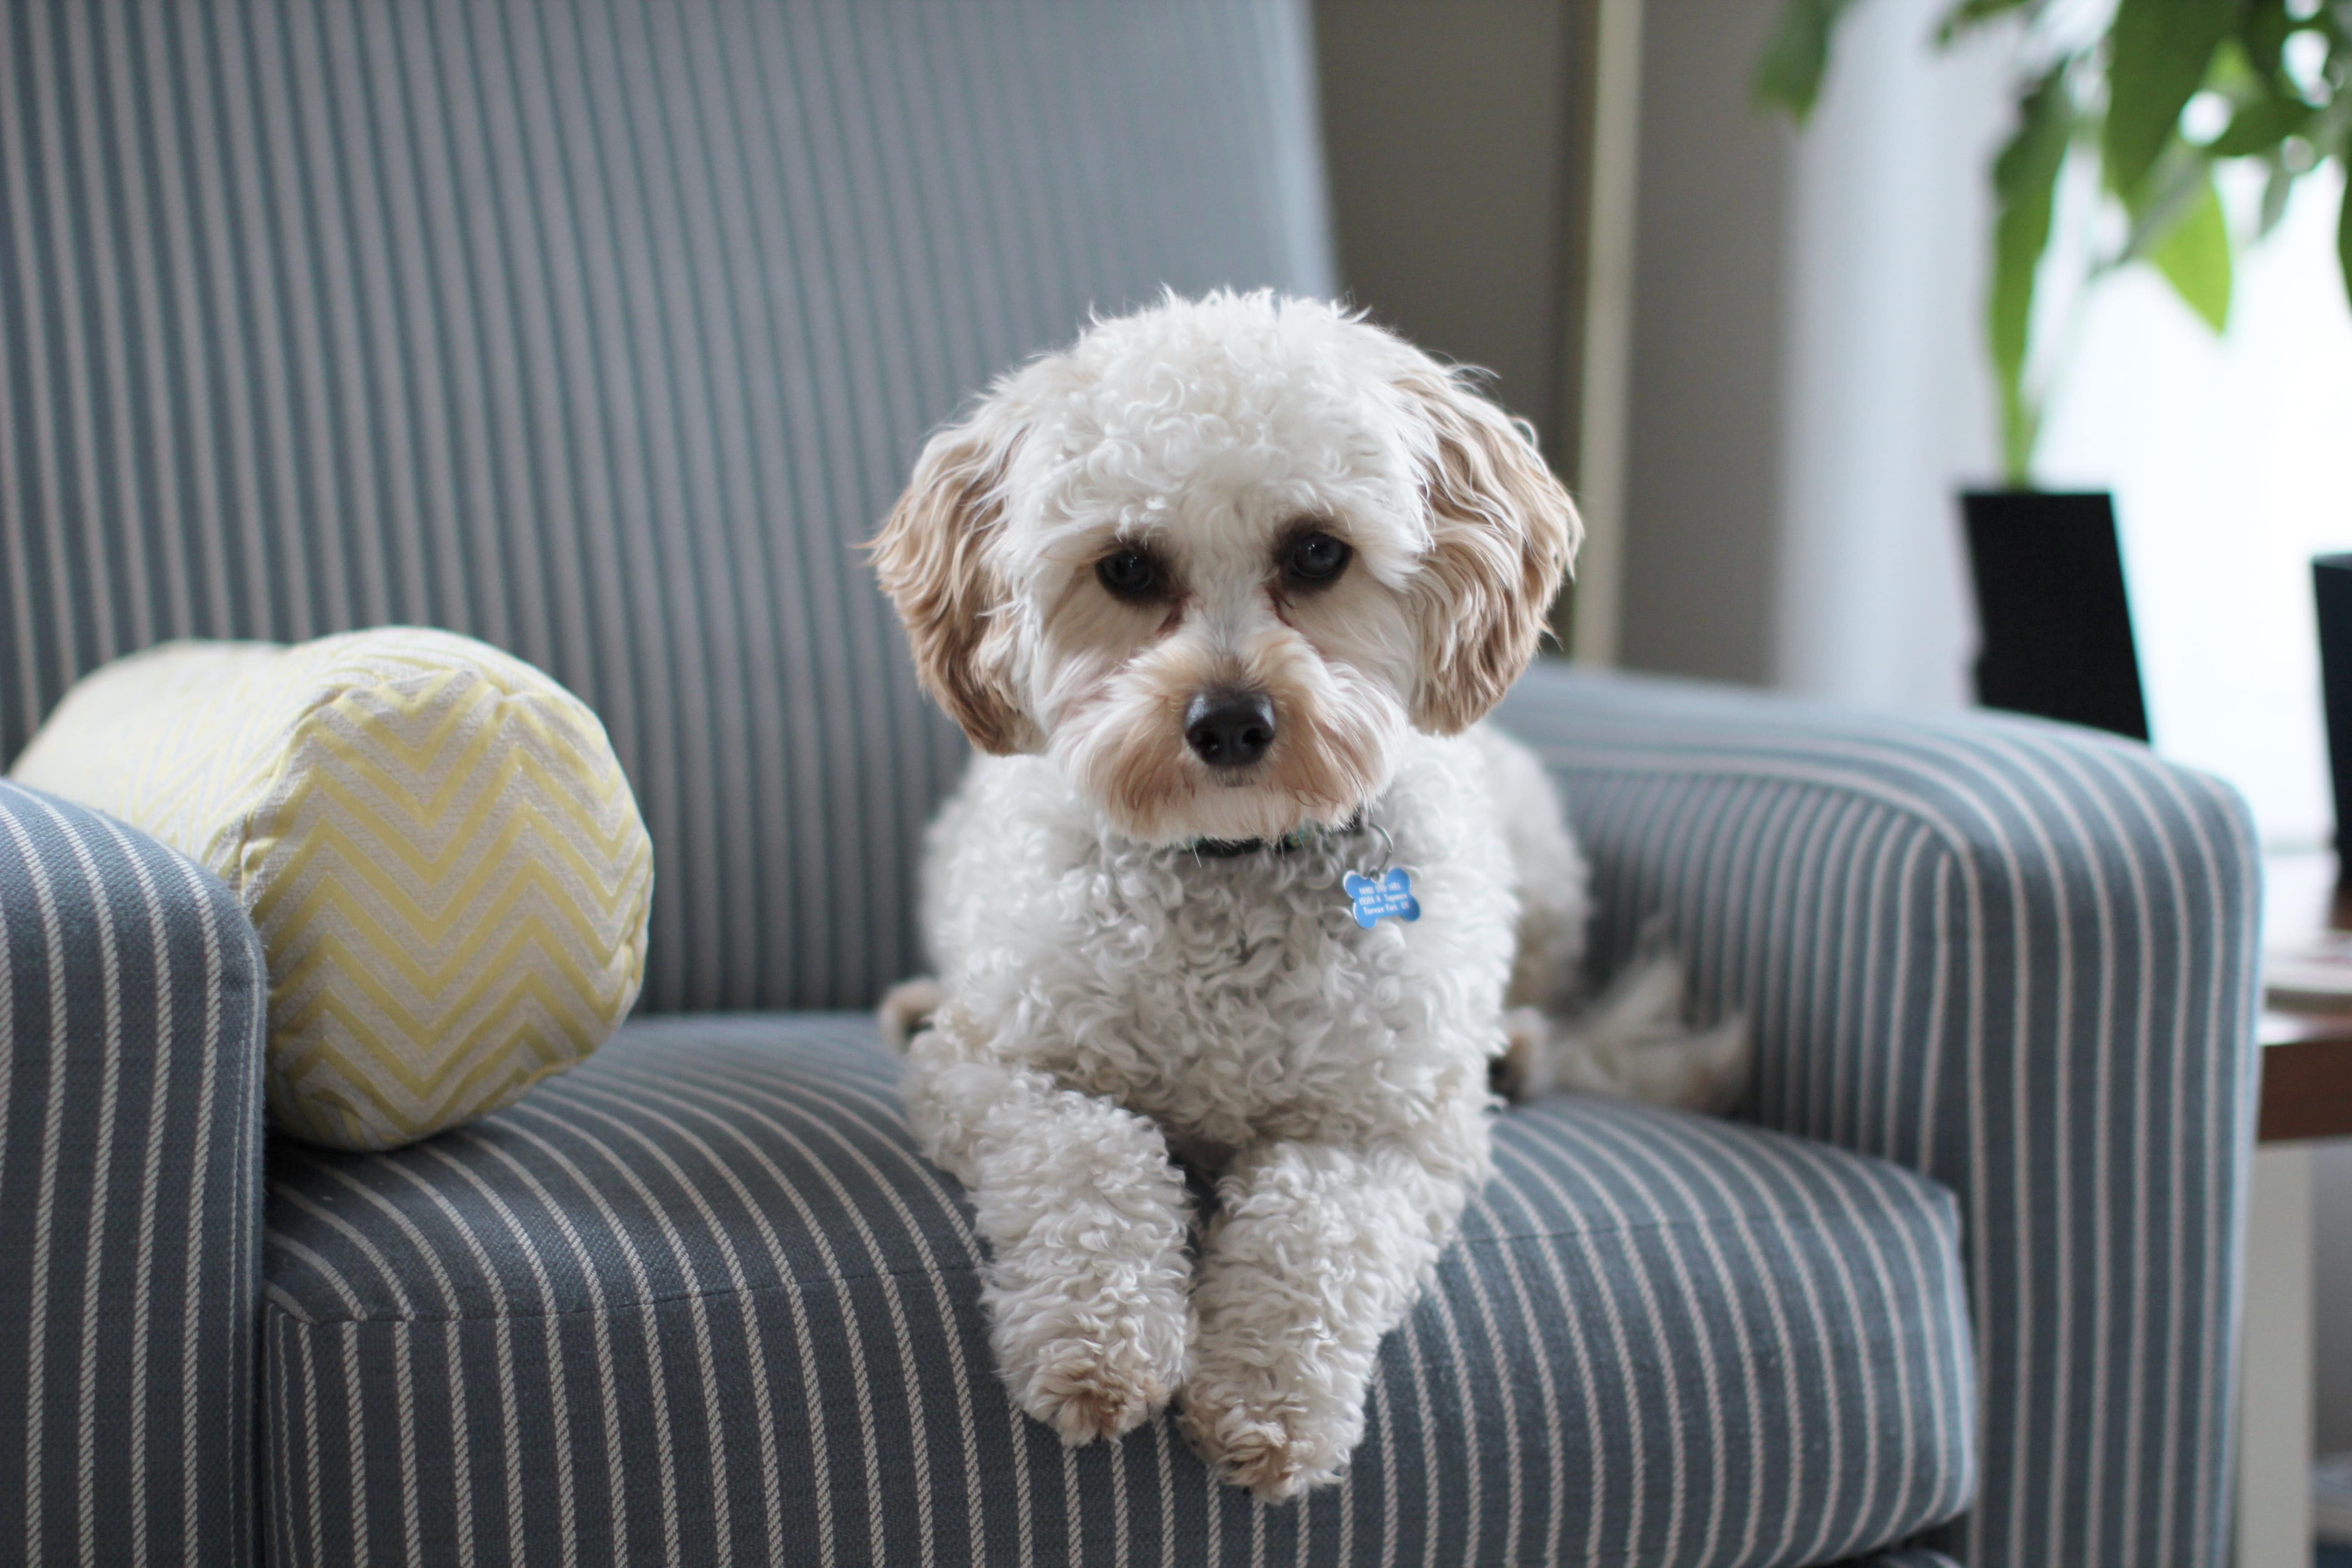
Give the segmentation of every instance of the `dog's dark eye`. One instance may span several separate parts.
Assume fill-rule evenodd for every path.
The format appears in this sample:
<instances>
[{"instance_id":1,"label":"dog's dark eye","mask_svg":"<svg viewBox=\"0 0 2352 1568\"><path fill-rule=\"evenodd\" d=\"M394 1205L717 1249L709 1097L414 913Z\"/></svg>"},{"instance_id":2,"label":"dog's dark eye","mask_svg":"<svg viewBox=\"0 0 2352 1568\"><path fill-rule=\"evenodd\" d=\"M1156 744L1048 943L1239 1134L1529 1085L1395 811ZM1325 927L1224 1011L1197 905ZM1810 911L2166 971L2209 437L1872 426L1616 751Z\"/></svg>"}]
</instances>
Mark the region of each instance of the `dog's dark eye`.
<instances>
[{"instance_id":1,"label":"dog's dark eye","mask_svg":"<svg viewBox=\"0 0 2352 1568\"><path fill-rule=\"evenodd\" d=\"M1326 533L1317 531L1301 535L1291 547L1286 563L1287 573L1294 580L1305 584L1324 584L1336 579L1351 561L1352 550L1345 542Z\"/></svg>"},{"instance_id":2,"label":"dog's dark eye","mask_svg":"<svg viewBox=\"0 0 2352 1568\"><path fill-rule=\"evenodd\" d=\"M1128 549L1117 551L1101 558L1097 564L1097 576L1107 591L1122 599L1138 600L1156 596L1162 589L1161 576L1157 565L1150 555L1141 551Z\"/></svg>"}]
</instances>

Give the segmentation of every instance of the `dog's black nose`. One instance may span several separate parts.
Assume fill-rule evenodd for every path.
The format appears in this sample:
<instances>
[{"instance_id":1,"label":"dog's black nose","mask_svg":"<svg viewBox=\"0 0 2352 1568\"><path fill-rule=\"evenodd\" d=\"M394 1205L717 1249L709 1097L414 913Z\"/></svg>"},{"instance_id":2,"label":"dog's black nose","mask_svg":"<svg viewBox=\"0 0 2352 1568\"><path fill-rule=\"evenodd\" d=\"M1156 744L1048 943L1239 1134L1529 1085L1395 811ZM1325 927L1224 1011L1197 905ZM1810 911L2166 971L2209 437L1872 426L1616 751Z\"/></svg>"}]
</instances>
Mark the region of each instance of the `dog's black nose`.
<instances>
[{"instance_id":1,"label":"dog's black nose","mask_svg":"<svg viewBox=\"0 0 2352 1568\"><path fill-rule=\"evenodd\" d=\"M1259 761L1270 747L1276 735L1275 712L1270 700L1262 694L1217 693L1196 696L1188 708L1184 734L1189 746L1201 760L1213 767L1242 767Z\"/></svg>"}]
</instances>

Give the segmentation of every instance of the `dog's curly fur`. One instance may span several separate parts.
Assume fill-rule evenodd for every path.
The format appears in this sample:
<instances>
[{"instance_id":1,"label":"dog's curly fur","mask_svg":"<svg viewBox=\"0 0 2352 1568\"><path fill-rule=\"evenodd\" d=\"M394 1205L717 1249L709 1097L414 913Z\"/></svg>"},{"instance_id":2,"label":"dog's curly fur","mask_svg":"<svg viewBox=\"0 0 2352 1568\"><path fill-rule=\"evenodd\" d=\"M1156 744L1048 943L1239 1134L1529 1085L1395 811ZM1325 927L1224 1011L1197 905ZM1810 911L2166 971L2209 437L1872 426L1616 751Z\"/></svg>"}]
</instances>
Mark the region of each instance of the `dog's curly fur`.
<instances>
[{"instance_id":1,"label":"dog's curly fur","mask_svg":"<svg viewBox=\"0 0 2352 1568\"><path fill-rule=\"evenodd\" d=\"M983 752L931 833L923 921L938 977L894 992L884 1023L907 1040L908 1114L924 1149L967 1186L992 1255L985 1290L998 1363L1020 1406L1076 1443L1126 1432L1174 1398L1194 1447L1233 1479L1272 1500L1337 1475L1357 1441L1378 1342L1412 1306L1488 1165L1489 1069L1508 1047L1542 1058L1543 1011L1566 998L1585 939L1585 871L1546 776L1528 752L1477 722L1528 663L1580 531L1572 504L1521 432L1456 373L1352 314L1320 301L1220 293L1097 323L1075 344L1002 380L967 419L933 437L873 551L927 685ZM1248 767L1212 767L1186 745L1187 708L1198 696L1236 690L1271 701L1272 749ZM1412 872L1423 918L1360 927L1340 880L1390 858ZM1298 582L1283 565L1303 530L1341 540L1353 554L1330 582ZM1122 551L1148 555L1160 591L1140 598L1110 592L1096 567ZM1180 1162L1215 1176L1216 1200L1193 1252L1194 1206ZM1255 852L1202 855L1201 841L1255 840Z\"/></svg>"}]
</instances>

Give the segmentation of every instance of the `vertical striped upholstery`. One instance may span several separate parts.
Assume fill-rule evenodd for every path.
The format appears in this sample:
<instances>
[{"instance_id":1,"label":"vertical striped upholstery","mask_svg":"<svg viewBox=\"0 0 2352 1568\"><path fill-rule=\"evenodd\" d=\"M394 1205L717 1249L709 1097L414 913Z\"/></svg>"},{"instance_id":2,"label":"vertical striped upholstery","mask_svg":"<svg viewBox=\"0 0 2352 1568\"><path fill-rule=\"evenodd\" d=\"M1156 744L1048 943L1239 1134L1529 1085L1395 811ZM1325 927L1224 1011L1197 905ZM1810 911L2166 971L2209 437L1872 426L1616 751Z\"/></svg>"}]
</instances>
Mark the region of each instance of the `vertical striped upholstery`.
<instances>
[{"instance_id":1,"label":"vertical striped upholstery","mask_svg":"<svg viewBox=\"0 0 2352 1568\"><path fill-rule=\"evenodd\" d=\"M1012 1408L993 1371L979 1300L980 1247L961 1193L916 1152L869 1016L733 1015L636 1022L580 1068L476 1126L380 1156L284 1148L271 1162L266 1343L266 1525L278 1563L657 1562L1232 1564L1640 1563L1650 1568L1830 1562L1904 1537L1962 1507L1972 1485L1973 1385L1951 1194L1891 1165L1753 1129L1592 1100L1554 1100L1502 1119L1496 1179L1474 1204L1427 1299L1384 1347L1365 1441L1344 1484L1272 1509L1211 1478L1163 1418L1118 1443L1074 1450Z\"/></svg>"},{"instance_id":2,"label":"vertical striped upholstery","mask_svg":"<svg viewBox=\"0 0 2352 1568\"><path fill-rule=\"evenodd\" d=\"M267 978L257 942L234 896L184 858L100 816L0 780L0 1563L252 1562L257 1552L251 1454L257 1376L261 1202L260 1089Z\"/></svg>"},{"instance_id":3,"label":"vertical striped upholstery","mask_svg":"<svg viewBox=\"0 0 2352 1568\"><path fill-rule=\"evenodd\" d=\"M1706 998L1749 1010L1761 1055L1750 1114L1763 1124L1887 1159L1941 1181L1959 1194L1982 1384L1982 1498L1953 1541L1977 1568L2164 1568L2220 1563L2226 1509L2242 1212L2252 1127L2258 860L2243 804L2225 785L2087 731L1981 715L1932 721L1851 712L1655 680L1581 677L1555 667L1523 680L1502 715L1553 767L1595 865L1604 963L1654 910L1667 914Z\"/></svg>"},{"instance_id":4,"label":"vertical striped upholstery","mask_svg":"<svg viewBox=\"0 0 2352 1568\"><path fill-rule=\"evenodd\" d=\"M467 1133L384 1159L281 1158L264 1368L250 1365L259 964L213 888L104 820L0 787L0 1525L42 1557L251 1559L250 1392L259 1382L268 1542L282 1561L448 1560L425 1543L559 1558L831 1530L839 1542L1140 1559L1173 1529L1237 1562L1520 1558L1798 1563L1873 1551L1940 1518L1969 1482L1963 1375L1939 1263L1953 1221L1933 1188L1825 1145L1879 1155L1957 1194L1979 1384L1979 1503L1939 1544L1977 1567L2208 1568L2221 1552L2251 1064L2254 862L2242 813L2221 788L2127 748L2021 723L1874 719L1539 671L1508 709L1569 786L1621 947L1649 910L1667 910L1710 994L1753 1009L1764 1053L1755 1117L1815 1144L1586 1106L1512 1121L1501 1181L1382 1370L1371 1464L1304 1509L1261 1511L1201 1477L1162 1429L1075 1457L1011 1420L975 1350L969 1236L952 1195L905 1154L878 1067L847 1024L636 1025L584 1074ZM644 804L661 871L646 1000L666 1009L860 1005L908 965L909 857L961 744L917 699L887 616L853 560L927 427L997 368L1163 282L1329 288L1302 0L11 0L0 30L0 757L84 668L171 636L302 637L400 619L467 630L546 668L600 710ZM809 1154L739 1130L782 1176L754 1183L704 1110L783 1126Z\"/></svg>"},{"instance_id":5,"label":"vertical striped upholstery","mask_svg":"<svg viewBox=\"0 0 2352 1568\"><path fill-rule=\"evenodd\" d=\"M603 717L645 811L660 871L645 1001L652 1008L863 1005L911 966L910 861L921 820L963 756L962 741L918 698L896 626L849 546L878 524L927 429L1000 369L1074 333L1087 310L1222 283L1330 289L1304 0L326 0L300 5L15 0L0 26L0 763L78 674L116 655L185 635L290 639L401 621L471 633L546 668Z\"/></svg>"}]
</instances>

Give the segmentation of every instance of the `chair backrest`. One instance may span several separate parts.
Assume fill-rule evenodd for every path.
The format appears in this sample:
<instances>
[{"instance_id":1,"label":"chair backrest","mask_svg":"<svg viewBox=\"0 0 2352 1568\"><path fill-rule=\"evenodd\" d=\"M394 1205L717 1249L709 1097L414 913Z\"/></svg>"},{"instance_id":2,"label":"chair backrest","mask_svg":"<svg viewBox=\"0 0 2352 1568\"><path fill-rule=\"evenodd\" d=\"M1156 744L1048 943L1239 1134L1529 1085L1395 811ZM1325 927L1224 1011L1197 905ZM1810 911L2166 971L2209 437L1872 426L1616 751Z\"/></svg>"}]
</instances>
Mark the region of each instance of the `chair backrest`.
<instances>
[{"instance_id":1,"label":"chair backrest","mask_svg":"<svg viewBox=\"0 0 2352 1568\"><path fill-rule=\"evenodd\" d=\"M1325 293L1333 282L1302 0L406 0L156 6L12 6L0 44L0 758L13 756L74 677L110 658L174 637L299 637L403 621L467 631L546 668L604 716L657 847L649 1006L861 1006L917 963L910 897L921 824L962 763L963 742L916 693L900 634L851 548L879 522L926 431L1000 369L1073 334L1087 311L1223 283Z\"/></svg>"}]
</instances>

